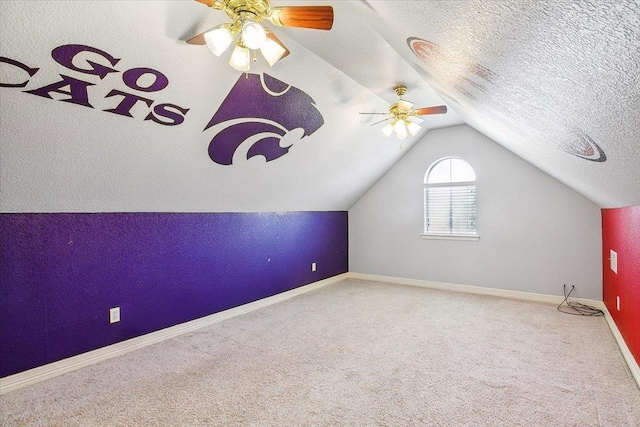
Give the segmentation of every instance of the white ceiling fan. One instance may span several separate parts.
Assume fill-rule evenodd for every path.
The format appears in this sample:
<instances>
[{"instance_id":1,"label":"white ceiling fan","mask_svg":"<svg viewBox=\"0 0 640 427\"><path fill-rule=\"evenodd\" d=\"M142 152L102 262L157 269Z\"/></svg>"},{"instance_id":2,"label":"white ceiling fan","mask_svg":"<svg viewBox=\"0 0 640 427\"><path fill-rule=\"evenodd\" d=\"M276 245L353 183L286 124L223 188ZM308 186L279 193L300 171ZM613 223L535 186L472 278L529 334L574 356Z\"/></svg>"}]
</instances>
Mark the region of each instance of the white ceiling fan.
<instances>
[{"instance_id":1,"label":"white ceiling fan","mask_svg":"<svg viewBox=\"0 0 640 427\"><path fill-rule=\"evenodd\" d=\"M402 98L407 91L406 86L398 86L393 90L399 98L398 102L391 104L387 113L361 113L359 114L380 115L386 115L386 118L371 125L372 126L383 122L388 121L388 124L382 128L382 132L388 137L395 132L397 139L405 139L409 134L415 135L420 131L421 127L419 124L423 121L419 116L439 114L445 114L448 108L444 105L432 107L426 107L414 109L413 103Z\"/></svg>"},{"instance_id":2,"label":"white ceiling fan","mask_svg":"<svg viewBox=\"0 0 640 427\"><path fill-rule=\"evenodd\" d=\"M333 25L334 15L332 6L293 6L271 7L269 0L195 0L214 9L224 11L232 22L218 25L188 40L188 44L202 45L206 44L216 57L223 54L239 33L240 39L233 52L229 63L234 68L243 72L248 72L250 68L251 56L251 50L259 50L270 66L287 56L290 52L271 30L260 25L263 21L267 21L277 26L330 30Z\"/></svg>"}]
</instances>

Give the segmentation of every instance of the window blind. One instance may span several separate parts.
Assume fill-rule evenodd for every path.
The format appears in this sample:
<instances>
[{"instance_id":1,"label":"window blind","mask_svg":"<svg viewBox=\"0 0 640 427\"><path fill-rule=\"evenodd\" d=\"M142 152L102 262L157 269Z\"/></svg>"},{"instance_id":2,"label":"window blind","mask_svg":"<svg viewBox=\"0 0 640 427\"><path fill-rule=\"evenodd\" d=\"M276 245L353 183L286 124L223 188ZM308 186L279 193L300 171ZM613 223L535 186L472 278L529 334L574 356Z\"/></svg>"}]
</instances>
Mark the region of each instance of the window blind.
<instances>
[{"instance_id":1,"label":"window blind","mask_svg":"<svg viewBox=\"0 0 640 427\"><path fill-rule=\"evenodd\" d=\"M463 184L429 184L425 185L425 210L425 233L430 234L455 235L476 235L476 184L465 183Z\"/></svg>"}]
</instances>

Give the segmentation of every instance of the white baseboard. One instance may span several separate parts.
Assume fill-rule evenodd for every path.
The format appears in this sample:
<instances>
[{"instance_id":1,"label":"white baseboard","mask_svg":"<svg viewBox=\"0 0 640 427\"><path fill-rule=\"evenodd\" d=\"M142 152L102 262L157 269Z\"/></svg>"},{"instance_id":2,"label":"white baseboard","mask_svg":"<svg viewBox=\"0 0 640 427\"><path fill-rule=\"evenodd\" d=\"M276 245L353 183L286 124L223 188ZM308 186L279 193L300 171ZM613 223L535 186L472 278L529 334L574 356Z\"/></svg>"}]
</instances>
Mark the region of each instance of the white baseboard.
<instances>
[{"instance_id":1,"label":"white baseboard","mask_svg":"<svg viewBox=\"0 0 640 427\"><path fill-rule=\"evenodd\" d=\"M437 282L422 280L373 275L349 272L348 278L421 287L460 292L503 297L531 301L550 303L558 305L564 300L564 296L549 295L481 287ZM571 298L571 300L592 306L602 310L605 314L605 318L611 331L612 332L626 362L639 388L640 386L640 368L619 331L605 304L601 301L587 299Z\"/></svg>"},{"instance_id":2,"label":"white baseboard","mask_svg":"<svg viewBox=\"0 0 640 427\"><path fill-rule=\"evenodd\" d=\"M640 386L640 367L630 351L609 311L605 306L603 309L608 324L621 351L624 358L639 388Z\"/></svg>"},{"instance_id":3,"label":"white baseboard","mask_svg":"<svg viewBox=\"0 0 640 427\"><path fill-rule=\"evenodd\" d=\"M230 318L248 313L334 283L344 280L348 277L348 273L338 275L303 286L269 297L197 319L104 347L12 375L0 379L0 395L94 364L115 357L123 355L127 353L219 322Z\"/></svg>"},{"instance_id":4,"label":"white baseboard","mask_svg":"<svg viewBox=\"0 0 640 427\"><path fill-rule=\"evenodd\" d=\"M400 278L394 277L355 273L350 272L348 278L405 285L467 293L495 296L523 300L539 302L552 303L557 305L563 302L564 298L563 296L550 295L492 288L488 288L476 286L463 285L415 279ZM595 300L576 298L571 297L571 300L587 304L600 309L604 308L604 302Z\"/></svg>"}]
</instances>

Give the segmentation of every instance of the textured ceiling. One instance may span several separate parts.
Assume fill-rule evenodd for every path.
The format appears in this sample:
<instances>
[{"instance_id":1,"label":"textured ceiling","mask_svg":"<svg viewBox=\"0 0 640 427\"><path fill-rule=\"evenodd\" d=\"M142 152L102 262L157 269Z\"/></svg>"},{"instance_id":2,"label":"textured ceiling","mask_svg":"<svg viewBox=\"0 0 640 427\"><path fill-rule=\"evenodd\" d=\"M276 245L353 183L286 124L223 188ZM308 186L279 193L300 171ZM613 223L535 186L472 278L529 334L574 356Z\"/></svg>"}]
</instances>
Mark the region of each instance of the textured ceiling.
<instances>
[{"instance_id":1,"label":"textured ceiling","mask_svg":"<svg viewBox=\"0 0 640 427\"><path fill-rule=\"evenodd\" d=\"M421 71L421 75L442 95L467 123L587 197L601 206L640 205L640 3L632 0L550 1L480 1L466 0L439 2L408 1L398 2L371 1L371 7L389 22L391 30L384 35L392 46Z\"/></svg>"},{"instance_id":2,"label":"textured ceiling","mask_svg":"<svg viewBox=\"0 0 640 427\"><path fill-rule=\"evenodd\" d=\"M0 203L2 212L346 210L430 129L467 123L602 206L640 205L640 95L639 91L640 6L634 1L541 2L501 1L318 1L313 4L331 4L335 10L334 28L330 32L287 28L273 29L292 52L290 56L271 68L258 59L247 77L227 66L228 54L216 59L204 46L186 45L185 40L227 19L225 15L193 1L1 1L0 6L0 139ZM384 111L395 98L392 88L400 83L410 87L406 97L418 106L449 105L447 115L426 117L421 133L404 141L383 137L373 117L358 112ZM275 6L307 3L273 0Z\"/></svg>"}]
</instances>

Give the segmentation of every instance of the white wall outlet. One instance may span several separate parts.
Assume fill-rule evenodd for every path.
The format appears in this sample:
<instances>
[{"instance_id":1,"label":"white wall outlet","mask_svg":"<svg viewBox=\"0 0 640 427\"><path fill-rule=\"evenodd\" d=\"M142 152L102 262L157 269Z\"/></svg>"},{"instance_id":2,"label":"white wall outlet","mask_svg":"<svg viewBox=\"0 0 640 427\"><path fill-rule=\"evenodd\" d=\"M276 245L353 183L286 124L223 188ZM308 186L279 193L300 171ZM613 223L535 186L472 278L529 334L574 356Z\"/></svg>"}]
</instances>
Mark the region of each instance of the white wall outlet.
<instances>
[{"instance_id":1,"label":"white wall outlet","mask_svg":"<svg viewBox=\"0 0 640 427\"><path fill-rule=\"evenodd\" d=\"M617 254L615 251L611 250L610 251L610 267L617 275Z\"/></svg>"},{"instance_id":2,"label":"white wall outlet","mask_svg":"<svg viewBox=\"0 0 640 427\"><path fill-rule=\"evenodd\" d=\"M620 311L620 298L621 297L617 296L617 311Z\"/></svg>"},{"instance_id":3,"label":"white wall outlet","mask_svg":"<svg viewBox=\"0 0 640 427\"><path fill-rule=\"evenodd\" d=\"M109 323L116 323L120 321L120 307L114 307L116 308L111 308L109 311Z\"/></svg>"},{"instance_id":4,"label":"white wall outlet","mask_svg":"<svg viewBox=\"0 0 640 427\"><path fill-rule=\"evenodd\" d=\"M314 261L311 265L311 271L314 272L317 270L317 263L315 262Z\"/></svg>"}]
</instances>

